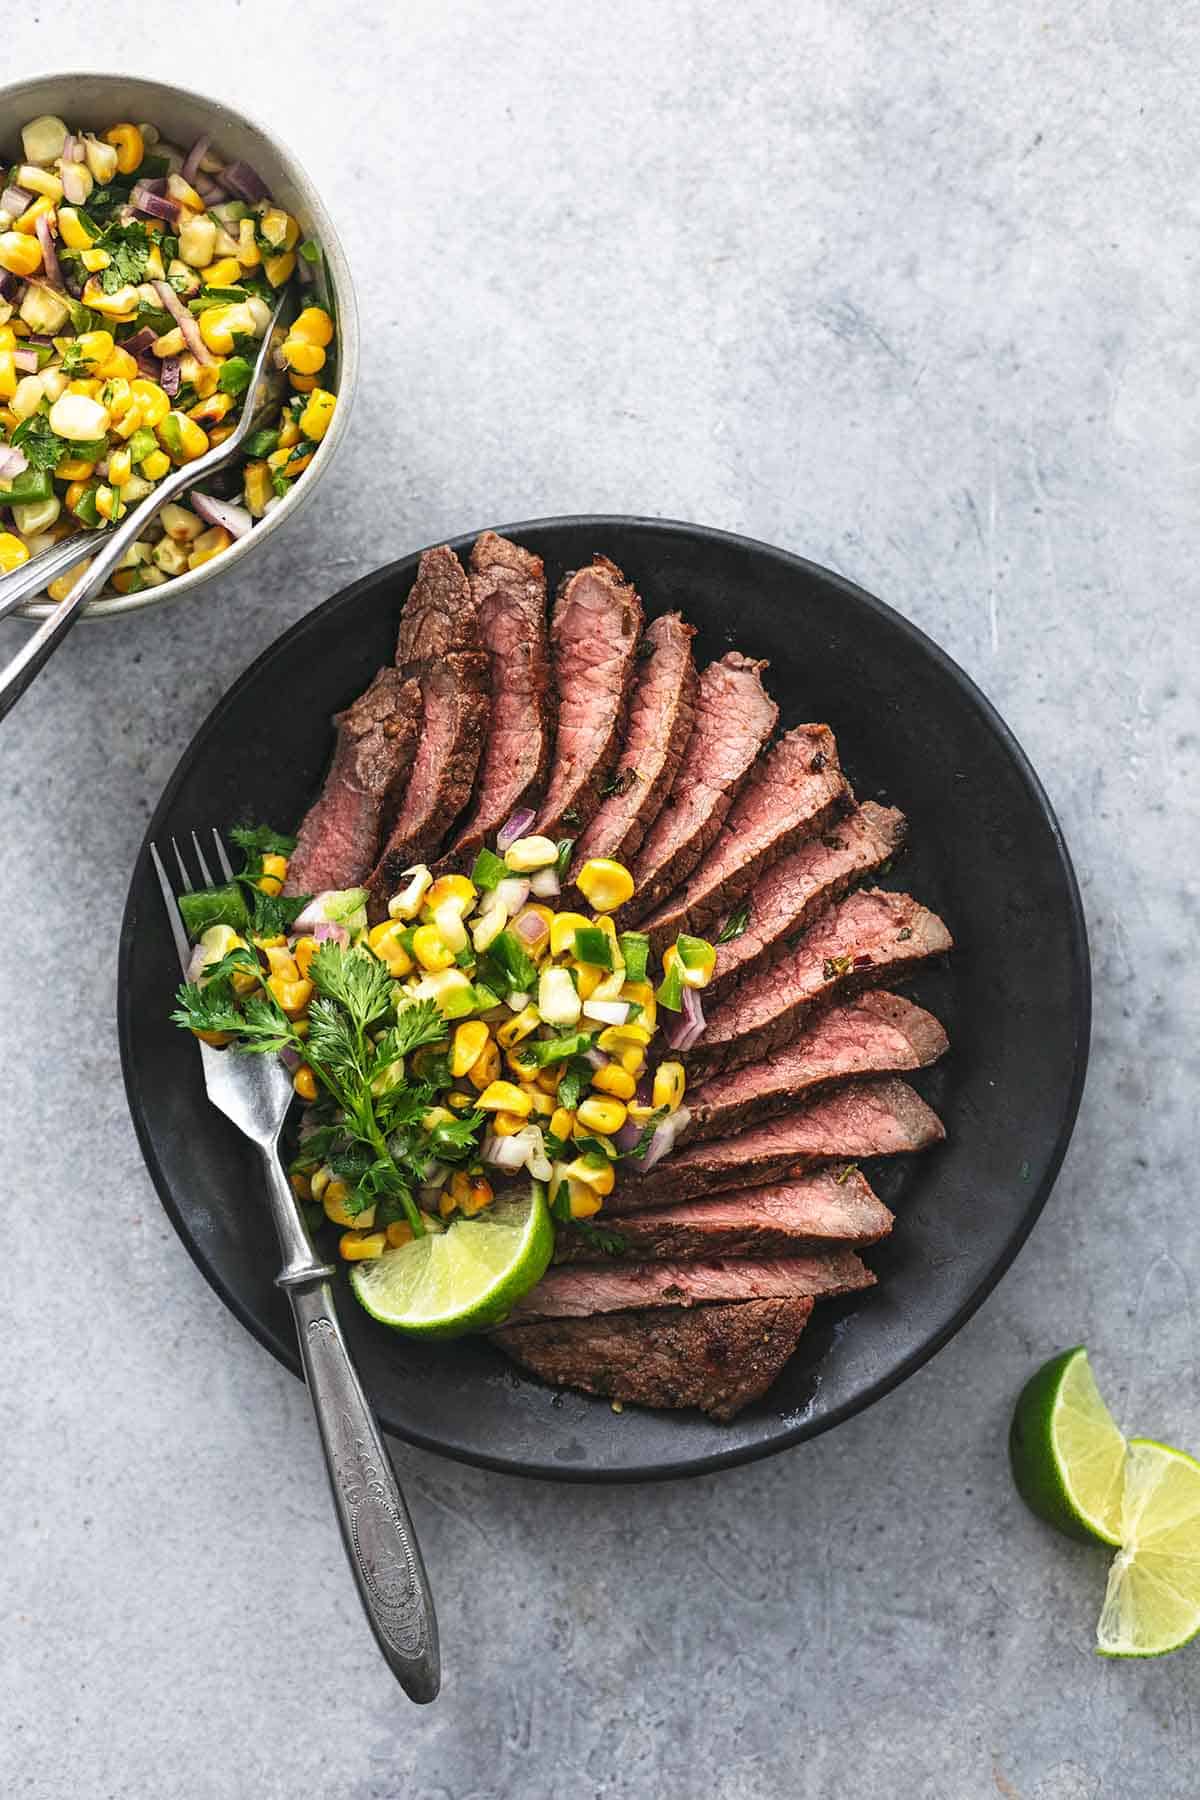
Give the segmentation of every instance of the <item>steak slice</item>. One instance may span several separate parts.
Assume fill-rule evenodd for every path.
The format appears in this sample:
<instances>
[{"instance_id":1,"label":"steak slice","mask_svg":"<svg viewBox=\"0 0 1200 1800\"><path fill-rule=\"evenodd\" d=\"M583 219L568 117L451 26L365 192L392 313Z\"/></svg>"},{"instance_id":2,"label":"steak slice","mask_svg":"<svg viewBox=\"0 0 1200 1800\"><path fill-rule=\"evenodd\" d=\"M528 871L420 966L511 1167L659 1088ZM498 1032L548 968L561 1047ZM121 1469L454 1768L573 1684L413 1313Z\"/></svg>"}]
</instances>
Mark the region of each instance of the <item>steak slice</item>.
<instances>
[{"instance_id":1,"label":"steak slice","mask_svg":"<svg viewBox=\"0 0 1200 1800\"><path fill-rule=\"evenodd\" d=\"M420 684L391 667L380 670L366 692L333 719L337 734L332 762L321 793L299 828L297 846L289 861L284 893L295 895L352 887L360 884L375 862L380 838L398 794L402 792L412 766L421 711Z\"/></svg>"},{"instance_id":2,"label":"steak slice","mask_svg":"<svg viewBox=\"0 0 1200 1800\"><path fill-rule=\"evenodd\" d=\"M722 1194L628 1215L615 1230L588 1231L585 1225L558 1228L554 1262L579 1263L736 1257L769 1258L821 1250L837 1244L861 1246L876 1242L892 1231L893 1216L858 1170L850 1167L838 1172L826 1168L784 1183Z\"/></svg>"},{"instance_id":3,"label":"steak slice","mask_svg":"<svg viewBox=\"0 0 1200 1800\"><path fill-rule=\"evenodd\" d=\"M778 720L778 708L761 683L761 673L767 663L753 661L734 651L708 666L700 676L693 729L667 801L647 834L632 868L637 890L634 899L622 911L622 921L634 921L653 911L694 869L717 836L733 802Z\"/></svg>"},{"instance_id":4,"label":"steak slice","mask_svg":"<svg viewBox=\"0 0 1200 1800\"><path fill-rule=\"evenodd\" d=\"M694 1144L673 1153L647 1173L620 1181L604 1205L606 1218L717 1193L774 1182L831 1161L855 1161L918 1151L945 1138L943 1124L914 1090L895 1078L852 1084L727 1138Z\"/></svg>"},{"instance_id":5,"label":"steak slice","mask_svg":"<svg viewBox=\"0 0 1200 1800\"><path fill-rule=\"evenodd\" d=\"M908 895L867 888L851 894L815 921L786 955L766 969L753 968L720 999L705 1028L704 1035L689 1054L690 1065L698 1072L738 1066L767 1056L792 1040L815 1008L910 973L931 958L951 950L953 941L943 921Z\"/></svg>"},{"instance_id":6,"label":"steak slice","mask_svg":"<svg viewBox=\"0 0 1200 1800\"><path fill-rule=\"evenodd\" d=\"M497 1340L511 1359L546 1382L649 1407L672 1408L696 1407L722 1422L733 1418L743 1407L766 1392L792 1354L812 1312L813 1300L808 1298L704 1305L688 1310L654 1309L508 1326L496 1333Z\"/></svg>"},{"instance_id":7,"label":"steak slice","mask_svg":"<svg viewBox=\"0 0 1200 1800\"><path fill-rule=\"evenodd\" d=\"M457 865L474 856L482 843L493 838L510 814L541 795L549 766L553 728L553 707L546 619L546 582L541 558L494 533L486 531L475 542L469 558L471 594L478 611L479 635L490 659L491 718L477 774L474 806L442 860Z\"/></svg>"},{"instance_id":8,"label":"steak slice","mask_svg":"<svg viewBox=\"0 0 1200 1800\"><path fill-rule=\"evenodd\" d=\"M665 801L678 772L680 761L692 731L698 679L690 650L694 629L676 612L652 620L642 640L625 741L608 794L577 842L572 874L590 857L607 857L630 861Z\"/></svg>"},{"instance_id":9,"label":"steak slice","mask_svg":"<svg viewBox=\"0 0 1200 1800\"><path fill-rule=\"evenodd\" d=\"M706 1302L765 1299L808 1299L836 1295L873 1285L875 1278L852 1250L840 1249L818 1256L594 1266L588 1265L551 1267L539 1283L518 1301L508 1319L511 1325L534 1319L571 1318L650 1307L687 1307Z\"/></svg>"},{"instance_id":10,"label":"steak slice","mask_svg":"<svg viewBox=\"0 0 1200 1800\"><path fill-rule=\"evenodd\" d=\"M683 931L704 936L751 890L766 871L802 839L824 831L852 799L840 769L835 738L827 725L809 723L790 730L755 766L710 849L685 885L641 923L657 956Z\"/></svg>"},{"instance_id":11,"label":"steak slice","mask_svg":"<svg viewBox=\"0 0 1200 1800\"><path fill-rule=\"evenodd\" d=\"M823 1090L858 1075L902 1073L936 1062L948 1048L948 1038L937 1018L900 996L875 990L815 1016L793 1042L769 1058L712 1076L687 1095L690 1118L677 1144L723 1136L811 1098Z\"/></svg>"},{"instance_id":12,"label":"steak slice","mask_svg":"<svg viewBox=\"0 0 1200 1800\"><path fill-rule=\"evenodd\" d=\"M567 576L559 587L550 628L559 725L548 787L535 831L548 836L573 835L592 818L620 750L643 618L641 602L634 588L611 561L597 554L591 565Z\"/></svg>"},{"instance_id":13,"label":"steak slice","mask_svg":"<svg viewBox=\"0 0 1200 1800\"><path fill-rule=\"evenodd\" d=\"M774 960L786 951L787 941L858 880L882 868L902 847L907 827L902 813L867 801L821 833L807 839L762 874L753 886L746 929L739 936L717 946L717 959L709 991L713 999L761 959Z\"/></svg>"},{"instance_id":14,"label":"steak slice","mask_svg":"<svg viewBox=\"0 0 1200 1800\"><path fill-rule=\"evenodd\" d=\"M463 568L453 552L443 545L422 555L415 584L402 611L396 659L402 671L419 679L422 701L420 736L410 778L380 858L367 879L372 917L380 918L405 869L435 852L470 795L490 712L488 687L489 659L478 647L477 604Z\"/></svg>"}]
</instances>

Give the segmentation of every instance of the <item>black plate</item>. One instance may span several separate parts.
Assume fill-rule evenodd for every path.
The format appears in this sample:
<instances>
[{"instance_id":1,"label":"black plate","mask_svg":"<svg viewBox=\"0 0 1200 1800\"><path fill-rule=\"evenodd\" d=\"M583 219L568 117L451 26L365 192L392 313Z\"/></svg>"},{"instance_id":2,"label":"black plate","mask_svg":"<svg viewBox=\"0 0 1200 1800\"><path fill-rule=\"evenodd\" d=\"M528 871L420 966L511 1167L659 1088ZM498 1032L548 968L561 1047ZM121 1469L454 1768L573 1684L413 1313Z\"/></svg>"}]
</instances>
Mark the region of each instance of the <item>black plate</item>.
<instances>
[{"instance_id":1,"label":"black plate","mask_svg":"<svg viewBox=\"0 0 1200 1800\"><path fill-rule=\"evenodd\" d=\"M387 1427L403 1438L466 1461L526 1474L581 1480L656 1478L698 1472L768 1454L835 1425L909 1376L963 1324L1006 1269L1046 1200L1071 1135L1087 1062L1091 981L1084 923L1069 855L1043 789L1010 732L964 673L911 624L849 582L781 550L695 526L620 517L548 520L505 529L545 557L550 582L602 550L628 572L652 613L679 607L696 626L699 660L737 648L766 658L784 724L828 719L859 795L899 804L911 820L912 847L890 878L945 916L959 945L948 966L922 977L910 991L947 1023L953 1054L917 1082L948 1124L948 1143L905 1167L879 1164L871 1174L899 1217L893 1236L870 1255L880 1286L866 1294L818 1309L796 1355L766 1399L723 1426L692 1412L613 1411L605 1401L552 1391L519 1374L484 1341L425 1346L376 1326L345 1292L343 1314L360 1371ZM144 850L129 892L120 949L119 1024L127 1092L143 1151L166 1210L200 1268L233 1312L284 1364L299 1372L289 1306L272 1281L278 1259L251 1151L206 1101L193 1045L167 1018L179 971ZM329 715L357 695L393 651L397 613L416 571L416 554L371 575L319 607L260 657L215 709L186 752L154 813L148 840L251 816L287 829L301 816L329 756ZM464 556L476 533L455 542Z\"/></svg>"}]
</instances>

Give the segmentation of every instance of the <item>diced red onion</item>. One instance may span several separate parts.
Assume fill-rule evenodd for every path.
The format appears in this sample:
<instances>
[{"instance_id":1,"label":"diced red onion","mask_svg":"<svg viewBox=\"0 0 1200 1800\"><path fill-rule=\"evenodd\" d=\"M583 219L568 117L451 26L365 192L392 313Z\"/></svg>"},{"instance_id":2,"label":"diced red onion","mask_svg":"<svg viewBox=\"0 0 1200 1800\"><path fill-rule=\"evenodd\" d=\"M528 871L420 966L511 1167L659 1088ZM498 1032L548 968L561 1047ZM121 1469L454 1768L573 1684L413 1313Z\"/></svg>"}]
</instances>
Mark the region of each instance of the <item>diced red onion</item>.
<instances>
[{"instance_id":1,"label":"diced red onion","mask_svg":"<svg viewBox=\"0 0 1200 1800\"><path fill-rule=\"evenodd\" d=\"M223 527L236 539L244 536L252 529L253 521L248 509L234 503L220 499L192 489L190 497L194 510L210 524Z\"/></svg>"},{"instance_id":2,"label":"diced red onion","mask_svg":"<svg viewBox=\"0 0 1200 1800\"><path fill-rule=\"evenodd\" d=\"M497 851L502 856L512 844L528 832L535 820L536 815L532 809L523 808L514 812L501 828L497 835Z\"/></svg>"},{"instance_id":3,"label":"diced red onion","mask_svg":"<svg viewBox=\"0 0 1200 1800\"><path fill-rule=\"evenodd\" d=\"M15 298L18 289L23 285L18 277L9 271L0 268L0 299L11 300Z\"/></svg>"},{"instance_id":4,"label":"diced red onion","mask_svg":"<svg viewBox=\"0 0 1200 1800\"><path fill-rule=\"evenodd\" d=\"M683 1007L678 1019L672 1023L667 1032L667 1042L671 1048L684 1053L693 1047L703 1033L706 1023L698 992L694 989L685 985L683 989Z\"/></svg>"},{"instance_id":5,"label":"diced red onion","mask_svg":"<svg viewBox=\"0 0 1200 1800\"><path fill-rule=\"evenodd\" d=\"M164 307L179 326L191 351L202 364L211 365L213 358L201 335L196 319L182 303L168 281L156 280L152 284ZM174 389L165 389L170 394ZM167 365L164 360L164 373Z\"/></svg>"},{"instance_id":6,"label":"diced red onion","mask_svg":"<svg viewBox=\"0 0 1200 1800\"><path fill-rule=\"evenodd\" d=\"M142 328L134 335L122 341L120 348L135 357L149 349L159 334L151 327L147 326Z\"/></svg>"},{"instance_id":7,"label":"diced red onion","mask_svg":"<svg viewBox=\"0 0 1200 1800\"><path fill-rule=\"evenodd\" d=\"M181 210L178 202L149 190L148 184L138 183L131 192L130 202L135 211L144 215L162 220L173 225L178 225Z\"/></svg>"},{"instance_id":8,"label":"diced red onion","mask_svg":"<svg viewBox=\"0 0 1200 1800\"><path fill-rule=\"evenodd\" d=\"M81 138L69 133L64 142L61 158L63 162L79 163L83 162L85 155L85 147Z\"/></svg>"},{"instance_id":9,"label":"diced red onion","mask_svg":"<svg viewBox=\"0 0 1200 1800\"><path fill-rule=\"evenodd\" d=\"M529 897L530 885L528 878L509 877L501 880L494 891L494 900L502 906L507 915L511 918L521 911Z\"/></svg>"},{"instance_id":10,"label":"diced red onion","mask_svg":"<svg viewBox=\"0 0 1200 1800\"><path fill-rule=\"evenodd\" d=\"M535 948L548 938L550 929L544 918L532 910L526 910L517 915L513 923L514 930L527 948Z\"/></svg>"},{"instance_id":11,"label":"diced red onion","mask_svg":"<svg viewBox=\"0 0 1200 1800\"><path fill-rule=\"evenodd\" d=\"M608 1026L620 1026L627 1022L630 1010L630 1003L617 1001L604 1001L588 1000L583 1003L582 1010L584 1017L595 1020Z\"/></svg>"},{"instance_id":12,"label":"diced red onion","mask_svg":"<svg viewBox=\"0 0 1200 1800\"><path fill-rule=\"evenodd\" d=\"M555 867L552 865L535 872L531 877L531 891L538 899L546 899L558 896L561 892L561 884Z\"/></svg>"},{"instance_id":13,"label":"diced red onion","mask_svg":"<svg viewBox=\"0 0 1200 1800\"><path fill-rule=\"evenodd\" d=\"M28 469L28 461L24 451L19 447L0 445L0 479L11 479Z\"/></svg>"},{"instance_id":14,"label":"diced red onion","mask_svg":"<svg viewBox=\"0 0 1200 1800\"><path fill-rule=\"evenodd\" d=\"M612 1141L620 1153L625 1154L634 1148L641 1138L642 1128L635 1120L628 1119L613 1136Z\"/></svg>"},{"instance_id":15,"label":"diced red onion","mask_svg":"<svg viewBox=\"0 0 1200 1800\"><path fill-rule=\"evenodd\" d=\"M300 286L305 287L311 286L315 280L315 273L313 267L309 263L306 257L301 255L297 257L295 272Z\"/></svg>"},{"instance_id":16,"label":"diced red onion","mask_svg":"<svg viewBox=\"0 0 1200 1800\"><path fill-rule=\"evenodd\" d=\"M202 161L209 147L210 136L206 134L197 139L186 154L180 170L181 178L190 184L194 185Z\"/></svg>"},{"instance_id":17,"label":"diced red onion","mask_svg":"<svg viewBox=\"0 0 1200 1800\"><path fill-rule=\"evenodd\" d=\"M227 192L213 180L204 174L198 174L193 180L192 185L208 207L213 207L226 203L229 197Z\"/></svg>"},{"instance_id":18,"label":"diced red onion","mask_svg":"<svg viewBox=\"0 0 1200 1800\"><path fill-rule=\"evenodd\" d=\"M174 397L178 393L181 383L181 369L179 359L175 357L167 357L161 361L157 378L164 391L169 397Z\"/></svg>"},{"instance_id":19,"label":"diced red onion","mask_svg":"<svg viewBox=\"0 0 1200 1800\"><path fill-rule=\"evenodd\" d=\"M34 195L26 190L20 188L14 184L7 187L0 193L0 209L6 212L14 219L22 214L33 204Z\"/></svg>"},{"instance_id":20,"label":"diced red onion","mask_svg":"<svg viewBox=\"0 0 1200 1800\"><path fill-rule=\"evenodd\" d=\"M607 1058L593 1047L583 1052L584 1059L594 1070L598 1070L606 1066Z\"/></svg>"},{"instance_id":21,"label":"diced red onion","mask_svg":"<svg viewBox=\"0 0 1200 1800\"><path fill-rule=\"evenodd\" d=\"M489 1136L485 1141L481 1152L482 1160L502 1169L514 1171L523 1166L528 1147L520 1141L522 1134L515 1134L508 1137Z\"/></svg>"},{"instance_id":22,"label":"diced red onion","mask_svg":"<svg viewBox=\"0 0 1200 1800\"><path fill-rule=\"evenodd\" d=\"M24 374L36 373L39 367L37 352L33 350L19 349L13 353L14 367Z\"/></svg>"},{"instance_id":23,"label":"diced red onion","mask_svg":"<svg viewBox=\"0 0 1200 1800\"><path fill-rule=\"evenodd\" d=\"M291 1045L285 1045L278 1053L281 1061L290 1073L294 1074L301 1065L303 1059L299 1052Z\"/></svg>"},{"instance_id":24,"label":"diced red onion","mask_svg":"<svg viewBox=\"0 0 1200 1800\"><path fill-rule=\"evenodd\" d=\"M35 229L42 252L44 274L47 283L61 291L63 284L63 271L59 263L48 215L42 213L35 222Z\"/></svg>"},{"instance_id":25,"label":"diced red onion","mask_svg":"<svg viewBox=\"0 0 1200 1800\"><path fill-rule=\"evenodd\" d=\"M348 947L350 942L350 934L346 927L336 922L321 920L312 929L312 934L318 942L335 941L344 948Z\"/></svg>"},{"instance_id":26,"label":"diced red onion","mask_svg":"<svg viewBox=\"0 0 1200 1800\"><path fill-rule=\"evenodd\" d=\"M251 204L267 198L268 190L258 174L250 165L240 159L222 168L219 175L221 184L240 199Z\"/></svg>"},{"instance_id":27,"label":"diced red onion","mask_svg":"<svg viewBox=\"0 0 1200 1800\"><path fill-rule=\"evenodd\" d=\"M135 357L140 375L144 378L160 383L161 368L160 364L149 351L140 351Z\"/></svg>"},{"instance_id":28,"label":"diced red onion","mask_svg":"<svg viewBox=\"0 0 1200 1800\"><path fill-rule=\"evenodd\" d=\"M339 890L323 890L314 896L296 918L293 928L296 933L310 932L322 941L326 938L335 938L346 946L349 942L349 932L344 926L327 920L325 910L327 902L337 894Z\"/></svg>"},{"instance_id":29,"label":"diced red onion","mask_svg":"<svg viewBox=\"0 0 1200 1800\"><path fill-rule=\"evenodd\" d=\"M644 1170L649 1170L671 1153L678 1135L690 1120L691 1115L688 1108L680 1107L659 1124L653 1133L642 1166Z\"/></svg>"}]
</instances>

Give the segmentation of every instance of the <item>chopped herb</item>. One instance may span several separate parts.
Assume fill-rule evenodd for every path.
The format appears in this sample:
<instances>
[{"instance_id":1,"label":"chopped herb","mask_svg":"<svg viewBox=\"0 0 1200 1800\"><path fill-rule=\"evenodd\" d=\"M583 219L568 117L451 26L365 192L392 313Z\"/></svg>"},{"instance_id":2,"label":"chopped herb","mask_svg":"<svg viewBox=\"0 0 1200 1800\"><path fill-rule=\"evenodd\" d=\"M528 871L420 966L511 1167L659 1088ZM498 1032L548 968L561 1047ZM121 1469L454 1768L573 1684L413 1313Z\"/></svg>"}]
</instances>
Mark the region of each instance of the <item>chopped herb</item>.
<instances>
[{"instance_id":1,"label":"chopped herb","mask_svg":"<svg viewBox=\"0 0 1200 1800\"><path fill-rule=\"evenodd\" d=\"M633 1146L626 1152L622 1153L622 1160L640 1161L644 1159L650 1147L655 1131L669 1113L669 1108L663 1107L654 1111L644 1123L641 1134Z\"/></svg>"},{"instance_id":2,"label":"chopped herb","mask_svg":"<svg viewBox=\"0 0 1200 1800\"><path fill-rule=\"evenodd\" d=\"M152 243L146 225L138 220L125 223L115 222L105 225L93 247L106 253L111 260L100 272L100 283L105 294L111 294L126 286L136 286L145 279Z\"/></svg>"},{"instance_id":3,"label":"chopped herb","mask_svg":"<svg viewBox=\"0 0 1200 1800\"><path fill-rule=\"evenodd\" d=\"M244 447L247 457L254 459L261 459L270 455L278 446L279 431L265 427L254 433L247 439Z\"/></svg>"},{"instance_id":4,"label":"chopped herb","mask_svg":"<svg viewBox=\"0 0 1200 1800\"><path fill-rule=\"evenodd\" d=\"M600 791L602 797L623 796L641 779L633 766L617 772L602 784Z\"/></svg>"},{"instance_id":5,"label":"chopped herb","mask_svg":"<svg viewBox=\"0 0 1200 1800\"><path fill-rule=\"evenodd\" d=\"M559 1084L556 1095L559 1106L573 1112L577 1107L584 1091L588 1085L593 1072L589 1063L581 1059L569 1061L566 1071Z\"/></svg>"},{"instance_id":6,"label":"chopped herb","mask_svg":"<svg viewBox=\"0 0 1200 1800\"><path fill-rule=\"evenodd\" d=\"M729 915L717 936L716 943L721 944L736 940L746 932L751 916L751 901L747 899Z\"/></svg>"},{"instance_id":7,"label":"chopped herb","mask_svg":"<svg viewBox=\"0 0 1200 1800\"><path fill-rule=\"evenodd\" d=\"M579 1239L605 1255L618 1256L628 1253L631 1247L628 1239L619 1232L606 1230L587 1221L581 1220L572 1222L574 1232L578 1234Z\"/></svg>"},{"instance_id":8,"label":"chopped herb","mask_svg":"<svg viewBox=\"0 0 1200 1800\"><path fill-rule=\"evenodd\" d=\"M561 881L565 880L575 842L574 838L564 838L557 841L557 853L555 865L555 871Z\"/></svg>"},{"instance_id":9,"label":"chopped herb","mask_svg":"<svg viewBox=\"0 0 1200 1800\"><path fill-rule=\"evenodd\" d=\"M11 446L23 449L30 470L53 470L64 457L74 457L75 447L67 440L60 437L51 429L47 412L36 412L16 427L10 440Z\"/></svg>"},{"instance_id":10,"label":"chopped herb","mask_svg":"<svg viewBox=\"0 0 1200 1800\"><path fill-rule=\"evenodd\" d=\"M480 974L486 985L504 997L512 993L529 993L537 984L537 968L511 928L500 933L480 959Z\"/></svg>"},{"instance_id":11,"label":"chopped herb","mask_svg":"<svg viewBox=\"0 0 1200 1800\"><path fill-rule=\"evenodd\" d=\"M857 1164L850 1163L844 1166L835 1179L835 1185L841 1185L848 1181L853 1175L857 1173Z\"/></svg>"}]
</instances>

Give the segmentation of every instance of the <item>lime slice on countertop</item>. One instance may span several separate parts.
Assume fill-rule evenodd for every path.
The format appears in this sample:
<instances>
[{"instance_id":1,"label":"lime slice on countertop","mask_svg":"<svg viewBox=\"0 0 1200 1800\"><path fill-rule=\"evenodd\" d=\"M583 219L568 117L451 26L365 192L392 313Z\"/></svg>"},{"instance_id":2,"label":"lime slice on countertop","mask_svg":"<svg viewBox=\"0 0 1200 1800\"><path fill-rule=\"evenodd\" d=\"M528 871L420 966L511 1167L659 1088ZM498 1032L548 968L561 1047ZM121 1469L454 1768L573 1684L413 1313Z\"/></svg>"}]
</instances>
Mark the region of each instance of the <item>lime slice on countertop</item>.
<instances>
[{"instance_id":1,"label":"lime slice on countertop","mask_svg":"<svg viewBox=\"0 0 1200 1800\"><path fill-rule=\"evenodd\" d=\"M499 1324L514 1304L542 1278L554 1248L554 1230L541 1184L534 1182L526 1192L500 1198L474 1218L456 1218L442 1234L431 1233L354 1267L349 1278L356 1297L373 1318L402 1332L446 1338Z\"/></svg>"},{"instance_id":2,"label":"lime slice on countertop","mask_svg":"<svg viewBox=\"0 0 1200 1800\"><path fill-rule=\"evenodd\" d=\"M1082 1540L1121 1544L1121 1514L1126 1444L1098 1391L1084 1347L1076 1347L1049 1360L1025 1385L1014 1409L1009 1443L1012 1471L1020 1494L1032 1511L1063 1532Z\"/></svg>"},{"instance_id":3,"label":"lime slice on countertop","mask_svg":"<svg viewBox=\"0 0 1200 1800\"><path fill-rule=\"evenodd\" d=\"M1200 1632L1200 1461L1147 1438L1129 1440L1125 1468L1121 1531L1122 1545L1110 1568L1106 1597L1097 1628L1097 1649L1109 1657L1148 1657L1162 1655L1187 1643Z\"/></svg>"}]
</instances>

